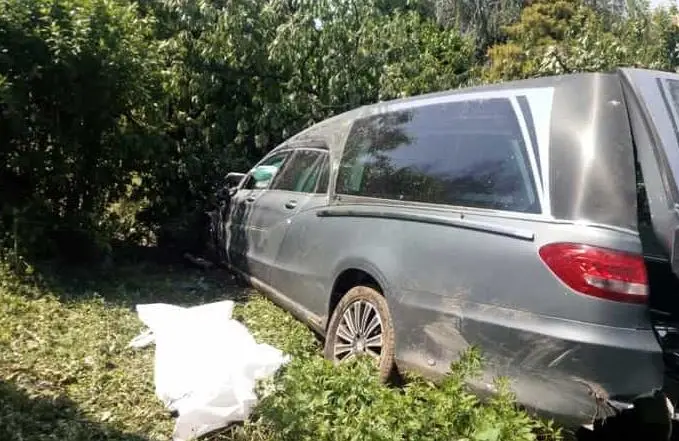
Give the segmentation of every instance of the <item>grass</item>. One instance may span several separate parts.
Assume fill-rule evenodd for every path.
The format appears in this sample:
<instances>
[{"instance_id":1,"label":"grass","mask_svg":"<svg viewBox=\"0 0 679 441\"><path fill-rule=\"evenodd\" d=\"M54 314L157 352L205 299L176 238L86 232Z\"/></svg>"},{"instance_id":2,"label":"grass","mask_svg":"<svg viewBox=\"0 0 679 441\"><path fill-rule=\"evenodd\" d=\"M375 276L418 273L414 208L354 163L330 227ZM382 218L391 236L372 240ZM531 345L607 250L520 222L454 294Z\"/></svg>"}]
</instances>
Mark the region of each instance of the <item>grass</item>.
<instances>
[{"instance_id":1,"label":"grass","mask_svg":"<svg viewBox=\"0 0 679 441\"><path fill-rule=\"evenodd\" d=\"M136 303L164 302L188 305L229 298L241 298L248 293L219 278L209 278L198 272L146 265L121 269L111 273L89 274L83 271L52 278L38 286L5 279L0 289L0 414L0 440L168 440L174 423L155 396L153 382L153 350L134 350L126 348L128 342L144 328L133 309Z\"/></svg>"},{"instance_id":2,"label":"grass","mask_svg":"<svg viewBox=\"0 0 679 441\"><path fill-rule=\"evenodd\" d=\"M268 390L251 422L208 437L212 441L254 441L390 439L452 439L450 433L469 440L535 439L538 432L546 434L544 439L558 439L555 431L515 409L509 394L496 403L482 405L463 389L461 370L440 388L416 377L402 390L386 388L378 383L369 366L359 363L336 368L320 357L320 345L313 333L291 316L249 289L239 288L224 274L149 264L143 264L106 271L82 270L64 271L35 283L21 281L4 273L0 279L0 441L49 440L145 441L170 439L174 422L154 395L153 376L153 349L133 350L125 347L143 328L134 311L134 304L157 302L190 305L226 299L237 300L236 317L247 325L258 341L269 343L292 355L294 360L261 390Z\"/></svg>"}]
</instances>

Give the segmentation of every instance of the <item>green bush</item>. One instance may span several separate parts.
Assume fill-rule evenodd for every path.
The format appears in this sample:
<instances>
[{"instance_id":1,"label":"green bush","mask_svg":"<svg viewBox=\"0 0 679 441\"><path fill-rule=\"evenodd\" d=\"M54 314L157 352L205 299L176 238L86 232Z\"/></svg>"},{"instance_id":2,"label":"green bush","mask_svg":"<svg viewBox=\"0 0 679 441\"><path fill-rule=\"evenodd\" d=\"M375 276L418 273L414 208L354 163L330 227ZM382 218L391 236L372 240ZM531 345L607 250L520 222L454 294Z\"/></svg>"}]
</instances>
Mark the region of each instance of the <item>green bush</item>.
<instances>
[{"instance_id":1,"label":"green bush","mask_svg":"<svg viewBox=\"0 0 679 441\"><path fill-rule=\"evenodd\" d=\"M308 327L260 295L257 295L249 298L247 303L237 305L234 311L234 318L242 322L259 342L269 344L296 358L306 359L318 355L320 348L319 341Z\"/></svg>"},{"instance_id":2,"label":"green bush","mask_svg":"<svg viewBox=\"0 0 679 441\"><path fill-rule=\"evenodd\" d=\"M3 140L0 157L0 230L13 230L11 238L0 238L18 243L22 251L33 256L67 255L72 258L95 259L106 253L108 238L103 222L107 206L124 195L132 173L157 151L148 140L155 133L146 126L157 119L162 74L157 56L159 42L152 37L153 17L142 17L133 2L97 0L7 0L0 3L0 130Z\"/></svg>"},{"instance_id":3,"label":"green bush","mask_svg":"<svg viewBox=\"0 0 679 441\"><path fill-rule=\"evenodd\" d=\"M465 387L465 380L479 372L480 360L476 352L472 349L451 367L451 373L438 385L417 376L410 375L404 388L390 388L380 383L373 362L364 358L338 366L320 357L293 360L276 375L275 380L260 387L260 392L263 396L257 408L258 422L277 441L331 440L336 441L364 439L369 440L456 440L493 441L508 440L517 441L543 439L560 440L560 433L550 425L532 418L514 404L514 397L502 380L497 382L499 394L484 404Z\"/></svg>"}]
</instances>

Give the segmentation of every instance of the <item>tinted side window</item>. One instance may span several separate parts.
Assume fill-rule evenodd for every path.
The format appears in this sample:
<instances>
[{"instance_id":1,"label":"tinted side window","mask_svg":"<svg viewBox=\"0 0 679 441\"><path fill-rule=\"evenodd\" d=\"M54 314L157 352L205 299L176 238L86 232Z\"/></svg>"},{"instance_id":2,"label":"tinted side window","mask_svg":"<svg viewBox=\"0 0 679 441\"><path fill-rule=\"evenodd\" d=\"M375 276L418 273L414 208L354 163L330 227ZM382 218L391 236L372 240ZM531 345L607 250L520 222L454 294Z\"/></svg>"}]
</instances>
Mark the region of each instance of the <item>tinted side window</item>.
<instances>
[{"instance_id":1,"label":"tinted side window","mask_svg":"<svg viewBox=\"0 0 679 441\"><path fill-rule=\"evenodd\" d=\"M250 171L243 186L244 189L262 189L267 188L272 179L277 173L283 165L289 154L288 152L282 152L265 159Z\"/></svg>"},{"instance_id":2,"label":"tinted side window","mask_svg":"<svg viewBox=\"0 0 679 441\"><path fill-rule=\"evenodd\" d=\"M410 110L383 114L357 121L352 129L341 161L336 193L400 200L536 213L540 210L525 143L516 116L509 99L498 98L431 105Z\"/></svg>"},{"instance_id":3,"label":"tinted side window","mask_svg":"<svg viewBox=\"0 0 679 441\"><path fill-rule=\"evenodd\" d=\"M297 150L289 162L273 182L272 189L309 193L316 193L319 182L319 178L322 173L326 155L324 152L313 150Z\"/></svg>"},{"instance_id":4,"label":"tinted side window","mask_svg":"<svg viewBox=\"0 0 679 441\"><path fill-rule=\"evenodd\" d=\"M327 193L328 189L330 169L329 164L330 163L328 155L324 155L324 160L320 166L320 170L317 188L315 193L323 194Z\"/></svg>"}]
</instances>

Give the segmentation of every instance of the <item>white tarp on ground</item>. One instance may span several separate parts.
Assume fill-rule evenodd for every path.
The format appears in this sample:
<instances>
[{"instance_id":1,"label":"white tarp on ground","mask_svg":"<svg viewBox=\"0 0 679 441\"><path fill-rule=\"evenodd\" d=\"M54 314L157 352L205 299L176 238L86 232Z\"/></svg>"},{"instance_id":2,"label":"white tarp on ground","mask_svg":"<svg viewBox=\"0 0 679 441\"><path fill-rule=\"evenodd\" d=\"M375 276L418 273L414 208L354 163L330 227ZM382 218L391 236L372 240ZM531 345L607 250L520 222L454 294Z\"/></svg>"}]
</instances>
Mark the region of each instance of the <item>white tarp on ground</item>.
<instances>
[{"instance_id":1,"label":"white tarp on ground","mask_svg":"<svg viewBox=\"0 0 679 441\"><path fill-rule=\"evenodd\" d=\"M177 441L186 441L224 427L231 423L246 420L257 398L254 392L255 381L273 375L288 359L282 352L268 345L257 344L245 326L232 318L233 301L223 301L187 308L166 304L149 304L137 305L138 316L150 331L141 334L130 343L130 347L143 347L155 341L156 346L154 375L156 396L171 410L178 413L173 439Z\"/></svg>"}]
</instances>

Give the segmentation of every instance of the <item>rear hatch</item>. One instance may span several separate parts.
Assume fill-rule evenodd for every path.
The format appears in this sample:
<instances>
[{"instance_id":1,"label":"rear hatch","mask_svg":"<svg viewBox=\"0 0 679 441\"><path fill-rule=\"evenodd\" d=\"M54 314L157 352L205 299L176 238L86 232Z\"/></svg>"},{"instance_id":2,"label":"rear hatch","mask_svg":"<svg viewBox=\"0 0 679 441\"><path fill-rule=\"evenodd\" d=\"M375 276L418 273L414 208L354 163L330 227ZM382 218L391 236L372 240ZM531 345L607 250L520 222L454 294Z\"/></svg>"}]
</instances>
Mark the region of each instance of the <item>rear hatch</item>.
<instances>
[{"instance_id":1,"label":"rear hatch","mask_svg":"<svg viewBox=\"0 0 679 441\"><path fill-rule=\"evenodd\" d=\"M661 253L668 257L674 274L679 275L679 191L677 184L679 177L679 75L662 72L637 69L621 69L627 91L626 98L632 107L630 114L635 140L638 161L646 192L648 213L652 222L650 226L655 236L655 245L660 248L652 251Z\"/></svg>"},{"instance_id":2,"label":"rear hatch","mask_svg":"<svg viewBox=\"0 0 679 441\"><path fill-rule=\"evenodd\" d=\"M626 68L619 70L623 83L635 145L637 168L637 185L639 220L639 230L648 271L650 291L649 299L653 321L662 347L665 351L668 370L676 376L679 371L679 188L677 184L679 180L679 75L665 72Z\"/></svg>"}]
</instances>

